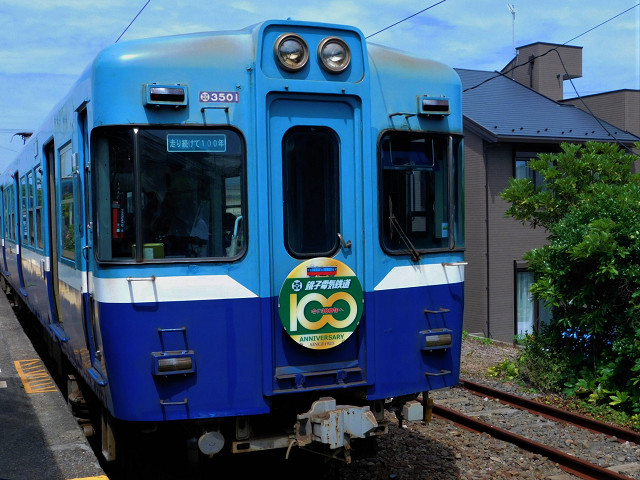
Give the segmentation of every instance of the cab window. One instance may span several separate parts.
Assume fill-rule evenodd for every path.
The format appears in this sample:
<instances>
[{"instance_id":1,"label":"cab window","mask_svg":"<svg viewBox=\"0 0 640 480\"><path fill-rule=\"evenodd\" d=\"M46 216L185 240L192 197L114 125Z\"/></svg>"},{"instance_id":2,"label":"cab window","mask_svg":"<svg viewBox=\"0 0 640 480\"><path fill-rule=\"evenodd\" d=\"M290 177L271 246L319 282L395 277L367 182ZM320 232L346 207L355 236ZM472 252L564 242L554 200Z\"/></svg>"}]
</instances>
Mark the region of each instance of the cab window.
<instances>
[{"instance_id":1,"label":"cab window","mask_svg":"<svg viewBox=\"0 0 640 480\"><path fill-rule=\"evenodd\" d=\"M462 211L462 176L457 166L461 150L460 139L446 135L406 132L389 132L382 137L379 146L379 157L381 188L380 206L381 242L384 250L391 254L403 255L408 254L417 259L423 251L435 249L449 249L463 244L463 236L460 230Z\"/></svg>"},{"instance_id":2,"label":"cab window","mask_svg":"<svg viewBox=\"0 0 640 480\"><path fill-rule=\"evenodd\" d=\"M235 131L223 129L142 129L121 127L103 129L94 134L94 154L98 172L94 179L98 196L96 241L99 260L109 261L127 260L139 262L190 259L223 259L236 258L243 253L246 245L245 166L243 141Z\"/></svg>"}]
</instances>

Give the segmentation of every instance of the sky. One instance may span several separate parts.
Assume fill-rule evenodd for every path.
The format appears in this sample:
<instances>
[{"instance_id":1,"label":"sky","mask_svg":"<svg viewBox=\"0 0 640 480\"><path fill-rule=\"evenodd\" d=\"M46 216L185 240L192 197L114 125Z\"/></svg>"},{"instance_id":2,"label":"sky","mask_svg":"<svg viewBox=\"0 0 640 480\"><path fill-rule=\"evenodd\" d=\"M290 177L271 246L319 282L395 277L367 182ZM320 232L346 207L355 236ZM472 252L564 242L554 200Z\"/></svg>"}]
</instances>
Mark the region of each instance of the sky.
<instances>
[{"instance_id":1,"label":"sky","mask_svg":"<svg viewBox=\"0 0 640 480\"><path fill-rule=\"evenodd\" d=\"M49 112L66 93L99 51L113 43L142 38L207 31L240 29L266 20L286 18L353 25L360 29L370 42L402 50L414 55L443 62L455 68L499 71L514 57L514 47L543 42L583 47L581 77L564 86L565 98L623 89L640 89L640 0L516 0L512 3L500 0L229 0L223 2L210 0L0 0L0 172L4 169L23 147L22 138L16 133L36 131Z\"/></svg>"}]
</instances>

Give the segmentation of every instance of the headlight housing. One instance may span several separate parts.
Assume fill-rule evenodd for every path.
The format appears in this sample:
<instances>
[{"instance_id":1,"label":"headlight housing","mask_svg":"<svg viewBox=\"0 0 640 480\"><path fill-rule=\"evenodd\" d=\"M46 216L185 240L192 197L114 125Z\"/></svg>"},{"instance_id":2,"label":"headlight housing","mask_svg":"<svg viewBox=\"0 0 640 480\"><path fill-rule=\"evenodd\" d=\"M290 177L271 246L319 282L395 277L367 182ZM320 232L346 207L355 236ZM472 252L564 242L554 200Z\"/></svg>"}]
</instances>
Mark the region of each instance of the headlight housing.
<instances>
[{"instance_id":1,"label":"headlight housing","mask_svg":"<svg viewBox=\"0 0 640 480\"><path fill-rule=\"evenodd\" d=\"M339 73L343 71L349 66L351 58L350 50L345 41L337 37L326 37L320 44L318 48L318 56L324 69L331 73Z\"/></svg>"},{"instance_id":2,"label":"headlight housing","mask_svg":"<svg viewBox=\"0 0 640 480\"><path fill-rule=\"evenodd\" d=\"M307 44L300 36L293 33L285 33L278 37L274 45L274 54L280 66L285 70L291 72L300 71L307 63L309 56L309 50Z\"/></svg>"}]
</instances>

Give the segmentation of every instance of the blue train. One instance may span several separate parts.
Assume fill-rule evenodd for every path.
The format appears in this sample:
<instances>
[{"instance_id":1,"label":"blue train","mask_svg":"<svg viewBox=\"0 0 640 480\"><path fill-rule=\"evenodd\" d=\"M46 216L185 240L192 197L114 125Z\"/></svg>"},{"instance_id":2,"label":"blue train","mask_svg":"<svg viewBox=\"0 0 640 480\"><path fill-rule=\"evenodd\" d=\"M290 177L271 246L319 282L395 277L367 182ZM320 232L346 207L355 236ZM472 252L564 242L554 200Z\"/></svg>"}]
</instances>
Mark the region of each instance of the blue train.
<instances>
[{"instance_id":1,"label":"blue train","mask_svg":"<svg viewBox=\"0 0 640 480\"><path fill-rule=\"evenodd\" d=\"M294 446L349 459L359 444L388 432L388 410L408 421L423 419L428 391L458 384L463 311L464 255L463 151L461 85L455 71L444 65L367 43L360 30L347 26L286 20L265 22L239 31L210 32L126 42L105 48L95 59L0 178L2 225L2 286L35 314L63 362L69 365L84 396L99 399L102 450L106 460L117 460L122 433L160 431L167 425L180 425L187 443L203 458L221 452L243 453Z\"/></svg>"}]
</instances>

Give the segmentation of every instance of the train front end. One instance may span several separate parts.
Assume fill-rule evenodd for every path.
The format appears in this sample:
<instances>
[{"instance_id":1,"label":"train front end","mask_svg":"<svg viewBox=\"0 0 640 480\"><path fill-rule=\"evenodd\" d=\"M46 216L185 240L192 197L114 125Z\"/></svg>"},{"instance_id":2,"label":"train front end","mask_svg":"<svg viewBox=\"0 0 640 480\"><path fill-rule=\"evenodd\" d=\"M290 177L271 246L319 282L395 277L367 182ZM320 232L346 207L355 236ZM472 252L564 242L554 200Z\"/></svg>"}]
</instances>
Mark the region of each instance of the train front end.
<instances>
[{"instance_id":1,"label":"train front end","mask_svg":"<svg viewBox=\"0 0 640 480\"><path fill-rule=\"evenodd\" d=\"M92 273L89 286L91 365L85 369L85 379L104 402L107 433L119 422L144 425L181 422L202 453L210 456L225 449L237 453L298 446L319 451L344 451L347 459L355 443L386 433L389 409L405 420L422 420L425 411L417 400L431 390L457 384L464 296L461 84L451 68L366 44L363 34L351 27L292 21L271 21L242 31L200 34L132 42L107 48L93 65L91 115ZM104 448L107 457L117 455L107 434Z\"/></svg>"}]
</instances>

